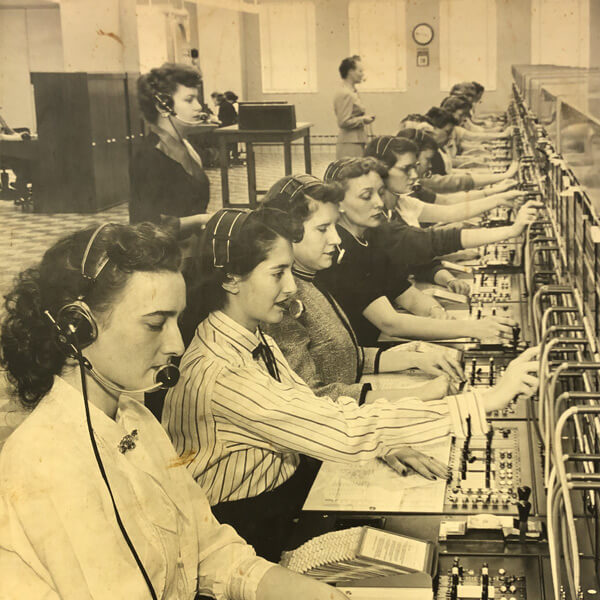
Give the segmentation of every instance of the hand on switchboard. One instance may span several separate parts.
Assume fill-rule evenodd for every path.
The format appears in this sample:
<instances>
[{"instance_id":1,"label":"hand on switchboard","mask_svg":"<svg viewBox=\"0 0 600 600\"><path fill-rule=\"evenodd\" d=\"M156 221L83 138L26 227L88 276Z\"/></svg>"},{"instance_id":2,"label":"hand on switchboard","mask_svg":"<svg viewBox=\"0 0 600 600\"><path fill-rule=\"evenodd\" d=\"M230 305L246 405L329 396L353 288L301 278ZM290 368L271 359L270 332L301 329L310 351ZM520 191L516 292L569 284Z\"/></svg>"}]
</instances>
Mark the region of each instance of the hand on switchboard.
<instances>
[{"instance_id":1,"label":"hand on switchboard","mask_svg":"<svg viewBox=\"0 0 600 600\"><path fill-rule=\"evenodd\" d=\"M496 386L481 393L486 412L504 409L516 396L522 396L529 398L534 395L538 388L539 382L538 378L539 366L539 345L528 349L509 363L503 375Z\"/></svg>"},{"instance_id":2,"label":"hand on switchboard","mask_svg":"<svg viewBox=\"0 0 600 600\"><path fill-rule=\"evenodd\" d=\"M469 321L469 325L472 329L471 336L480 340L484 340L492 338L499 338L502 340L512 340L513 336L513 329L517 323L512 318L503 316L497 316L493 317L486 317L476 320Z\"/></svg>"},{"instance_id":3,"label":"hand on switchboard","mask_svg":"<svg viewBox=\"0 0 600 600\"><path fill-rule=\"evenodd\" d=\"M407 475L410 471L414 471L429 480L446 479L448 474L448 466L434 458L416 450L410 446L406 446L394 451L382 459L395 471L401 475Z\"/></svg>"},{"instance_id":4,"label":"hand on switchboard","mask_svg":"<svg viewBox=\"0 0 600 600\"><path fill-rule=\"evenodd\" d=\"M514 232L518 235L530 224L536 220L538 216L538 210L544 206L543 202L533 201L529 201L520 208L518 212L513 226L516 231Z\"/></svg>"}]
</instances>

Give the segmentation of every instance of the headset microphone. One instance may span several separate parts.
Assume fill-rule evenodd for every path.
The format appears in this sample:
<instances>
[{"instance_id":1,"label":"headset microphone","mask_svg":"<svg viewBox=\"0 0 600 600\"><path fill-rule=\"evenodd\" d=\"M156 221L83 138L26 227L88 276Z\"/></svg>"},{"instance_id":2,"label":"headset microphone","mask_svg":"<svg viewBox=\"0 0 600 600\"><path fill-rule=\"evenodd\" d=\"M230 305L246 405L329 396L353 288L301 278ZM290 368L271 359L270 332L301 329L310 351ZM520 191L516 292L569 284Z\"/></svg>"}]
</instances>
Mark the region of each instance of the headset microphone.
<instances>
[{"instance_id":1,"label":"headset microphone","mask_svg":"<svg viewBox=\"0 0 600 600\"><path fill-rule=\"evenodd\" d=\"M336 263L339 264L341 263L343 258L345 254L345 249L341 248L340 245L336 244L336 247L338 251L338 255L337 258Z\"/></svg>"},{"instance_id":2,"label":"headset microphone","mask_svg":"<svg viewBox=\"0 0 600 600\"><path fill-rule=\"evenodd\" d=\"M151 386L145 388L135 389L127 389L112 382L93 368L88 360L86 367L94 378L102 385L120 393L124 393L133 394L157 391L161 389L168 389L174 387L178 382L180 375L178 367L172 364L163 365L157 370L154 377L155 383Z\"/></svg>"},{"instance_id":3,"label":"headset microphone","mask_svg":"<svg viewBox=\"0 0 600 600\"><path fill-rule=\"evenodd\" d=\"M48 311L44 311L44 314L49 320L55 328L57 335L57 342L66 354L80 361L95 379L104 386L114 391L122 393L137 393L158 391L160 389L168 389L175 386L179 380L180 374L178 367L171 362L158 368L154 376L155 383L147 388L135 389L128 389L114 383L97 371L94 368L90 361L84 356L79 348L79 344L75 327L71 324L61 327Z\"/></svg>"}]
</instances>

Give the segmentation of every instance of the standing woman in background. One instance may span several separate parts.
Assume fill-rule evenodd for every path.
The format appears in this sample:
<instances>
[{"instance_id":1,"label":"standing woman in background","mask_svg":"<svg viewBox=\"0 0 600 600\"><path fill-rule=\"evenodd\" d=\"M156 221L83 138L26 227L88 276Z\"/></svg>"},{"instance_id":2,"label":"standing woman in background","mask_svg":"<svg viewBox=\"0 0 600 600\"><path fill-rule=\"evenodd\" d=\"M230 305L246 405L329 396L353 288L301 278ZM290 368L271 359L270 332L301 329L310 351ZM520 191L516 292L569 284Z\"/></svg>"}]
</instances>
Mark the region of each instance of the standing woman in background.
<instances>
[{"instance_id":1,"label":"standing woman in background","mask_svg":"<svg viewBox=\"0 0 600 600\"><path fill-rule=\"evenodd\" d=\"M339 66L339 70L342 81L342 86L336 93L334 97L334 109L339 129L336 150L336 158L351 157L362 157L368 138L366 127L374 121L375 117L367 114L361 102L356 89L357 84L364 80L364 72L359 56L353 56L344 59Z\"/></svg>"},{"instance_id":2,"label":"standing woman in background","mask_svg":"<svg viewBox=\"0 0 600 600\"><path fill-rule=\"evenodd\" d=\"M178 236L184 256L192 255L197 235L210 216L205 214L209 202L210 185L199 156L185 137L207 117L198 99L198 88L202 79L197 70L186 65L167 63L138 78L138 99L141 111L151 132L134 156L130 169L132 191L129 209L131 223L150 221L168 228Z\"/></svg>"}]
</instances>

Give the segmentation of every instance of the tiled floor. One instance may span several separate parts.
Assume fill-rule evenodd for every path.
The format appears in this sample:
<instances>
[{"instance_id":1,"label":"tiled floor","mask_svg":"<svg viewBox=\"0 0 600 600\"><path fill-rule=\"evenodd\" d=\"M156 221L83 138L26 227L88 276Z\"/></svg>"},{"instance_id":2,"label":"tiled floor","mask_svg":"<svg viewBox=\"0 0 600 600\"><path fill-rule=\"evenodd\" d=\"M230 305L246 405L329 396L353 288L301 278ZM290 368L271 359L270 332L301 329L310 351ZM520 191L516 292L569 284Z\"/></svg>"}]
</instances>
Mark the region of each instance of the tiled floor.
<instances>
[{"instance_id":1,"label":"tiled floor","mask_svg":"<svg viewBox=\"0 0 600 600\"><path fill-rule=\"evenodd\" d=\"M71 214L47 215L24 213L11 202L0 200L0 298L10 289L11 283L16 274L40 260L44 251L56 240L80 228L107 221L128 223L128 213L126 204L93 215ZM281 149L276 147L257 148L257 189L266 189L284 174L283 159ZM9 400L3 375L0 372L0 448L8 435L24 418L25 414L13 401ZM230 170L229 178L232 202L247 203L247 177L245 167L237 167ZM313 173L321 177L326 167L335 157L335 146L315 146L312 151ZM220 171L216 169L207 170L211 184L211 200L208 211L213 211L221 207L221 192ZM302 148L293 147L293 160L294 172L303 172L304 166Z\"/></svg>"},{"instance_id":2,"label":"tiled floor","mask_svg":"<svg viewBox=\"0 0 600 600\"><path fill-rule=\"evenodd\" d=\"M0 200L0 296L7 292L16 273L39 260L44 250L56 240L78 229L106 221L127 223L128 219L127 205L124 204L106 211L90 215L74 214L47 215L24 213L11 202ZM280 177L284 175L283 159L281 148L275 147L258 147L257 152L257 189L266 189ZM232 202L247 202L247 176L245 167L230 168L229 178ZM321 177L328 163L335 158L335 146L315 146L312 151L313 173ZM209 205L209 212L221 208L221 193L220 170L211 168L208 173L211 184L211 201ZM293 147L293 165L296 172L303 172L304 166L302 148Z\"/></svg>"}]
</instances>

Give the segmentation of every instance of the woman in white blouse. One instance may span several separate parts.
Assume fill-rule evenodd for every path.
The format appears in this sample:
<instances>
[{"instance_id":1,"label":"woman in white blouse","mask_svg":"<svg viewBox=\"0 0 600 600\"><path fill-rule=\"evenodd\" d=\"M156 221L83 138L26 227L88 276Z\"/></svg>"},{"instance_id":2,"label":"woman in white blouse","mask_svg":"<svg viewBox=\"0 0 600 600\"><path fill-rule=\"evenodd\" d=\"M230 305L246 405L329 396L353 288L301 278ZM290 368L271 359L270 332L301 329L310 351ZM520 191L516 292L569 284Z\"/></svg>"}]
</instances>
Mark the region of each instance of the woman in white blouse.
<instances>
[{"instance_id":1,"label":"woman in white blouse","mask_svg":"<svg viewBox=\"0 0 600 600\"><path fill-rule=\"evenodd\" d=\"M208 595L221 599L275 600L284 586L287 598L344 598L333 589L264 561L228 525L220 525L211 513L207 500L177 457L163 429L135 395L142 390L154 387L168 370L163 367L184 350L176 320L185 306L185 286L180 270L181 255L177 243L150 223L134 226L110 225L73 234L48 249L39 265L23 272L7 297L6 313L2 323L2 362L21 402L33 411L7 441L0 456L0 597L14 599L139 599L190 600Z\"/></svg>"}]
</instances>

